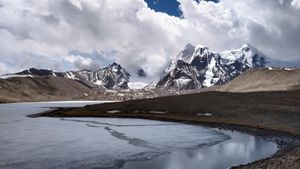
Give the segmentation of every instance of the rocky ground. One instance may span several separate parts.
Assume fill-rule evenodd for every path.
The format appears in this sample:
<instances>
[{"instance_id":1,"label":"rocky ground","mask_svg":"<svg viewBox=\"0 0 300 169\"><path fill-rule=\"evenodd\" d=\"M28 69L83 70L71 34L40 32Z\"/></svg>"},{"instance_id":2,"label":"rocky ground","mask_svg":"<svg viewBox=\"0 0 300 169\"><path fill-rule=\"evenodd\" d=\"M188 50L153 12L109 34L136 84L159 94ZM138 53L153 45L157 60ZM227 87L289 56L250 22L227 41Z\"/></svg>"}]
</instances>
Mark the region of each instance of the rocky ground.
<instances>
[{"instance_id":1,"label":"rocky ground","mask_svg":"<svg viewBox=\"0 0 300 169\"><path fill-rule=\"evenodd\" d=\"M300 136L300 90L292 91L263 92L241 93L215 92L205 92L201 93L176 96L171 96L148 99L132 100L115 103L87 106L83 108L69 109L61 109L51 112L40 114L37 116L72 117L117 117L142 118L173 121L188 122L225 127L230 127L234 129L250 132L261 135L280 135L288 138L292 137L297 140ZM300 153L299 142L295 141L291 143L285 142L290 146L283 146L284 148L273 157L243 166L239 166L235 168L258 168L262 169L267 168L278 169L287 168L296 169L300 168ZM279 145L284 144L285 141L279 141Z\"/></svg>"},{"instance_id":2,"label":"rocky ground","mask_svg":"<svg viewBox=\"0 0 300 169\"><path fill-rule=\"evenodd\" d=\"M295 148L280 155L274 156L274 157L263 160L258 161L251 164L234 167L231 169L299 169L300 167L300 148L298 147L299 148Z\"/></svg>"},{"instance_id":3,"label":"rocky ground","mask_svg":"<svg viewBox=\"0 0 300 169\"><path fill-rule=\"evenodd\" d=\"M234 92L244 92L265 91L269 91L292 90L299 90L300 88L300 69L298 68L294 69L282 68L265 68L263 69L259 69L249 70L245 72L236 78L231 81L227 84L222 86L219 90L221 91Z\"/></svg>"},{"instance_id":4,"label":"rocky ground","mask_svg":"<svg viewBox=\"0 0 300 169\"><path fill-rule=\"evenodd\" d=\"M145 89L133 90L129 89L125 90L109 90L93 84L86 81L82 81L65 78L61 77L49 76L42 76L33 78L29 77L17 77L6 79L0 79L0 103L23 102L46 101L54 101L77 100L127 100L158 97L172 95L177 95L207 91L215 90L217 87L193 90L182 90L168 89L170 90L162 89Z\"/></svg>"}]
</instances>

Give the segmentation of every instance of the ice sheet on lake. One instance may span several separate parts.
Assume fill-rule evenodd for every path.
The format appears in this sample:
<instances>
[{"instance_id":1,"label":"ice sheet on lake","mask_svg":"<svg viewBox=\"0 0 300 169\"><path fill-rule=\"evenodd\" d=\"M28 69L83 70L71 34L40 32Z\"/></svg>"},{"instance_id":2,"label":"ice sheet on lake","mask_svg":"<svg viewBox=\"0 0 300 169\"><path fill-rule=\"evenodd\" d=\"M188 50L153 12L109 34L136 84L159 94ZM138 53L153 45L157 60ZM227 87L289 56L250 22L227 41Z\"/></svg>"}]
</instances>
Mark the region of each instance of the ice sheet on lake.
<instances>
[{"instance_id":1,"label":"ice sheet on lake","mask_svg":"<svg viewBox=\"0 0 300 169\"><path fill-rule=\"evenodd\" d=\"M90 102L62 102L58 103L36 103L6 104L0 105L0 168L16 168L20 169L31 168L60 168L65 169L82 167L80 168L122 168L126 161L149 160L160 155L165 155L170 152L187 151L192 148L201 147L214 152L218 150L210 149L214 145L220 145L228 141L228 145L219 152L220 156L231 152L233 149L251 157L251 153L255 152L258 144L257 140L251 140L251 146L245 146L242 142L237 139L228 139L234 136L231 132L227 133L219 130L205 127L168 122L134 119L92 118L29 118L25 116L32 113L36 113L49 109L44 107L60 107L63 105L69 107L83 106L87 104L95 104ZM261 140L262 147L259 148L266 151L264 155L271 153L266 148L273 145L265 144ZM248 161L252 159L243 158L243 160L237 160L237 162L245 160ZM225 155L223 159L228 159Z\"/></svg>"}]
</instances>

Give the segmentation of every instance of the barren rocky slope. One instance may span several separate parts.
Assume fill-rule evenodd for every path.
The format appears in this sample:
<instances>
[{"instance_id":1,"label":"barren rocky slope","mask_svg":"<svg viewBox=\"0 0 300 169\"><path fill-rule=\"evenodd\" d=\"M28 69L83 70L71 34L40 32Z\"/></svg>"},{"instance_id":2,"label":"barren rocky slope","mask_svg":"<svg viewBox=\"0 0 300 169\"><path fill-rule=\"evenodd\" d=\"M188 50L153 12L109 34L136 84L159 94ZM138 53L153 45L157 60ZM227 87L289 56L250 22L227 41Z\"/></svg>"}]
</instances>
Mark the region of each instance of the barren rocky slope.
<instances>
[{"instance_id":1,"label":"barren rocky slope","mask_svg":"<svg viewBox=\"0 0 300 169\"><path fill-rule=\"evenodd\" d=\"M58 77L64 77L70 79L86 82L95 86L96 86L110 90L113 89L113 90L124 89L128 89L128 84L130 76L130 74L120 65L116 63L113 63L108 66L94 71L85 69L77 71L57 72L47 69L41 69L31 68L24 70L20 72L7 74L0 76L1 79L8 79L14 77L33 77L31 78L40 77L47 77L51 76Z\"/></svg>"},{"instance_id":2,"label":"barren rocky slope","mask_svg":"<svg viewBox=\"0 0 300 169\"><path fill-rule=\"evenodd\" d=\"M52 101L75 100L125 100L158 97L172 95L177 95L202 92L216 90L217 87L208 88L195 90L169 90L149 89L129 90L131 89L121 90L107 90L107 89L89 82L90 81L77 80L56 76L36 76L32 77L28 76L29 77L13 77L5 79L0 79L0 103L3 102L5 103L10 102L20 102L43 101Z\"/></svg>"},{"instance_id":3,"label":"barren rocky slope","mask_svg":"<svg viewBox=\"0 0 300 169\"><path fill-rule=\"evenodd\" d=\"M6 79L0 79L0 101L5 102L33 101L38 101L59 100L76 100L89 97L92 98L97 97L97 92L100 90L96 88L91 84L80 81L78 81L61 77L48 76L46 77L37 77L33 78L29 77L24 77L18 78L18 77Z\"/></svg>"},{"instance_id":4,"label":"barren rocky slope","mask_svg":"<svg viewBox=\"0 0 300 169\"><path fill-rule=\"evenodd\" d=\"M251 70L247 71L219 89L220 91L235 92L244 92L265 91L270 91L289 90L293 90L300 89L300 69L276 69L266 68L264 69L259 69Z\"/></svg>"}]
</instances>

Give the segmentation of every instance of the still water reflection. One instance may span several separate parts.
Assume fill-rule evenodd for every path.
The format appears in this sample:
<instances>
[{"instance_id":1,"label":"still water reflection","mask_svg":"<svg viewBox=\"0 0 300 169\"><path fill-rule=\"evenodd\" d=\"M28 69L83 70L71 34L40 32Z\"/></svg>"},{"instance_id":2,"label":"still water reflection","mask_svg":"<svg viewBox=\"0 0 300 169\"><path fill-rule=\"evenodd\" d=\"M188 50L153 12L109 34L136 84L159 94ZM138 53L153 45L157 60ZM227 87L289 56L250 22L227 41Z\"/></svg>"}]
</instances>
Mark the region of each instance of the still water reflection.
<instances>
[{"instance_id":1,"label":"still water reflection","mask_svg":"<svg viewBox=\"0 0 300 169\"><path fill-rule=\"evenodd\" d=\"M25 115L44 111L49 109L45 107L79 107L88 104L94 104L100 102L53 102L49 103L38 103L4 104L0 104L0 168L8 169L22 169L41 168L45 169L56 168L68 169L73 168L83 168L87 169L98 168L109 169L111 168L138 169L218 169L227 168L232 165L243 164L269 156L277 151L276 144L265 140L261 138L237 132L179 123L134 119L98 118L29 118Z\"/></svg>"},{"instance_id":2,"label":"still water reflection","mask_svg":"<svg viewBox=\"0 0 300 169\"><path fill-rule=\"evenodd\" d=\"M275 152L277 150L277 146L271 142L267 142L261 138L237 132L225 131L219 131L231 137L232 138L223 142L212 146L208 145L204 145L199 148L193 149L183 149L171 152L170 154L161 156L152 160L144 161L135 161L127 162L123 168L124 169L141 169L139 168L148 169L211 169L225 169L235 165L244 164L264 158Z\"/></svg>"}]
</instances>

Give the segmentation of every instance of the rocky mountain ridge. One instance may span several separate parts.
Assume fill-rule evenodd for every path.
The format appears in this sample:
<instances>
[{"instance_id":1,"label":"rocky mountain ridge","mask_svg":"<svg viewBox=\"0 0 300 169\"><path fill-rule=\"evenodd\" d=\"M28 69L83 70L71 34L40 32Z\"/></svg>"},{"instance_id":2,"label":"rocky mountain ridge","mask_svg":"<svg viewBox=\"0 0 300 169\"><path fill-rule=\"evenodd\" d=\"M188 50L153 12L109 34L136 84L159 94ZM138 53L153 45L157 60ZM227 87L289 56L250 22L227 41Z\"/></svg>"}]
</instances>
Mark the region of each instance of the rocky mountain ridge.
<instances>
[{"instance_id":1,"label":"rocky mountain ridge","mask_svg":"<svg viewBox=\"0 0 300 169\"><path fill-rule=\"evenodd\" d=\"M211 52L208 47L202 46L201 45L195 46L188 44L171 62L171 64L166 68L157 84L157 88L169 88L188 89L192 89L210 87L216 85L221 85L225 84L244 72L245 71L251 69L261 68L266 66L266 56L261 53L255 48L248 44L243 45L242 47L236 50L228 50L218 53Z\"/></svg>"},{"instance_id":2,"label":"rocky mountain ridge","mask_svg":"<svg viewBox=\"0 0 300 169\"><path fill-rule=\"evenodd\" d=\"M97 71L86 70L76 71L70 71L65 73L65 77L72 79L88 81L96 85L101 86L102 86L107 89L128 89L128 84L130 76L130 74L120 65L116 63L112 63L112 64L105 68L97 70Z\"/></svg>"},{"instance_id":3,"label":"rocky mountain ridge","mask_svg":"<svg viewBox=\"0 0 300 169\"><path fill-rule=\"evenodd\" d=\"M99 69L95 71L88 70L86 69L78 71L57 72L51 71L53 70L39 69L31 68L18 73L8 74L1 76L2 79L5 79L13 77L22 77L49 76L62 77L75 80L81 81L87 83L89 83L98 87L108 89L128 89L128 84L130 76L130 74L122 67L118 64L116 63L112 63L112 64L102 69Z\"/></svg>"},{"instance_id":4,"label":"rocky mountain ridge","mask_svg":"<svg viewBox=\"0 0 300 169\"><path fill-rule=\"evenodd\" d=\"M77 71L57 72L50 70L38 69L32 68L16 73L3 75L0 78L4 79L14 77L35 77L50 76L61 77L80 81L95 87L106 90L119 90L138 89L151 90L169 89L174 91L191 89L191 90L223 85L228 83L247 70L251 70L259 68L264 68L270 66L275 63L277 64L281 61L275 61L269 58L248 43L235 50L226 50L219 53L217 52L212 52L208 47L200 45L195 46L188 43L180 53L172 59L169 65L162 73L158 81L153 81L147 85L144 83L139 83L138 79L147 77L147 73L141 68L136 71L137 77L130 80L131 76L121 65L114 63L104 68L93 71L85 69ZM141 87L134 87L136 86L143 86Z\"/></svg>"}]
</instances>

